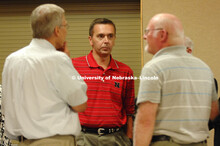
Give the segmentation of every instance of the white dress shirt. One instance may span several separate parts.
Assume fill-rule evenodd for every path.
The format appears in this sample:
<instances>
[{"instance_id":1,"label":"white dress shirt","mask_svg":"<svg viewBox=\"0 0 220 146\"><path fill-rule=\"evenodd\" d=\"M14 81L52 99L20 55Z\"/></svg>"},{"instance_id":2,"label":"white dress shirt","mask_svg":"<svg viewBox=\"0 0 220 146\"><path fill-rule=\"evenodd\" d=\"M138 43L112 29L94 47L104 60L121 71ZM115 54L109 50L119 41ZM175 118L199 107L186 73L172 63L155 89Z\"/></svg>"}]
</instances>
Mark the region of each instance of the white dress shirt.
<instances>
[{"instance_id":1,"label":"white dress shirt","mask_svg":"<svg viewBox=\"0 0 220 146\"><path fill-rule=\"evenodd\" d=\"M5 122L6 134L12 139L17 139L17 137L22 135L28 139L37 139L57 135L79 135L81 128L78 115L69 106L76 106L82 104L87 101L87 96L86 94L87 86L83 80L73 80L73 76L80 76L73 66L69 57L64 53L56 50L53 45L46 40L42 39L33 39L29 45L13 53L7 57L2 74L3 87L3 96L2 100L3 104L3 111L5 115Z\"/></svg>"}]
</instances>

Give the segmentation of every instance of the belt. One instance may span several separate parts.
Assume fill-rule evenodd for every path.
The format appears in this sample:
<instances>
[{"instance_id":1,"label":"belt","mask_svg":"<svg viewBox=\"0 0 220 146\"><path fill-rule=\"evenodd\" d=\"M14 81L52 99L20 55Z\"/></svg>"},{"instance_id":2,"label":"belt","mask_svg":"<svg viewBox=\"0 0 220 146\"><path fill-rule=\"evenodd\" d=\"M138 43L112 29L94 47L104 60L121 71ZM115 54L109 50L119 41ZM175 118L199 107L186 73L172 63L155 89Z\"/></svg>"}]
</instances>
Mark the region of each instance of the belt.
<instances>
[{"instance_id":1,"label":"belt","mask_svg":"<svg viewBox=\"0 0 220 146\"><path fill-rule=\"evenodd\" d=\"M162 135L157 135L159 136L154 136L152 137L152 141L151 142L164 141L170 141L171 139L171 137L170 136Z\"/></svg>"},{"instance_id":2,"label":"belt","mask_svg":"<svg viewBox=\"0 0 220 146\"><path fill-rule=\"evenodd\" d=\"M104 135L109 134L120 131L122 128L118 127L114 128L102 128L104 127L100 128L93 128L82 126L82 132L87 133L92 133L96 134L100 136Z\"/></svg>"},{"instance_id":3,"label":"belt","mask_svg":"<svg viewBox=\"0 0 220 146\"><path fill-rule=\"evenodd\" d=\"M18 138L19 142L23 142L24 141L28 139L23 136L18 136Z\"/></svg>"},{"instance_id":4,"label":"belt","mask_svg":"<svg viewBox=\"0 0 220 146\"><path fill-rule=\"evenodd\" d=\"M170 136L162 135L156 135L158 136L153 136L152 139L153 140L150 142L154 143L152 142L163 141L170 141L172 138ZM197 142L200 143L207 143L207 140L203 140L205 141Z\"/></svg>"}]
</instances>

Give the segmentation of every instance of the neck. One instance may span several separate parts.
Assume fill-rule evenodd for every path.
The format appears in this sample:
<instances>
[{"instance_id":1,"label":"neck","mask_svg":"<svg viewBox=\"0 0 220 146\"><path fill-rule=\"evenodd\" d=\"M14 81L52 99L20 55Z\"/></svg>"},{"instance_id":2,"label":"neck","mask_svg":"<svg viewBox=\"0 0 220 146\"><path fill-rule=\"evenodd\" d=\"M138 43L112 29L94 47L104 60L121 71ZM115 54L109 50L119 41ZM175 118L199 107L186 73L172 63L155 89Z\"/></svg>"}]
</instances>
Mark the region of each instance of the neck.
<instances>
[{"instance_id":1,"label":"neck","mask_svg":"<svg viewBox=\"0 0 220 146\"><path fill-rule=\"evenodd\" d=\"M56 48L56 44L54 39L51 37L47 38L44 39L47 40L49 42Z\"/></svg>"},{"instance_id":2,"label":"neck","mask_svg":"<svg viewBox=\"0 0 220 146\"><path fill-rule=\"evenodd\" d=\"M105 69L107 69L108 65L109 67L110 61L110 55L104 56L99 56L98 54L94 53L96 51L92 51L94 52L92 53L94 58L98 65L104 68Z\"/></svg>"}]
</instances>

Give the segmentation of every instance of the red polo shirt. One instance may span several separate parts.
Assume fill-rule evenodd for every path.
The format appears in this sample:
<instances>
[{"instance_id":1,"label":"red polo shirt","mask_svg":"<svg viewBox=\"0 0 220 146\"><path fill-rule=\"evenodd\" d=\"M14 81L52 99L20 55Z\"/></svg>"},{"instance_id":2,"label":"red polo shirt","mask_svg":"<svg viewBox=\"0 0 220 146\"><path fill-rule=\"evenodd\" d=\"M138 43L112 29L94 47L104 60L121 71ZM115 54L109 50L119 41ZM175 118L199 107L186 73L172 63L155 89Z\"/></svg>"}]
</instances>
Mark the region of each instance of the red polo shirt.
<instances>
[{"instance_id":1,"label":"red polo shirt","mask_svg":"<svg viewBox=\"0 0 220 146\"><path fill-rule=\"evenodd\" d=\"M121 127L126 124L127 120L127 115L131 115L134 114L134 87L133 72L130 67L122 63L115 60L111 57L111 61L109 67L105 70L95 62L97 61L93 58L92 51L86 56L77 58L73 58L72 62L76 70L78 71L82 78L78 77L74 77L77 79L82 79L86 82L88 87L87 94L88 98L87 105L87 109L83 112L79 113L80 123L84 126L97 128L100 127Z\"/></svg>"}]
</instances>

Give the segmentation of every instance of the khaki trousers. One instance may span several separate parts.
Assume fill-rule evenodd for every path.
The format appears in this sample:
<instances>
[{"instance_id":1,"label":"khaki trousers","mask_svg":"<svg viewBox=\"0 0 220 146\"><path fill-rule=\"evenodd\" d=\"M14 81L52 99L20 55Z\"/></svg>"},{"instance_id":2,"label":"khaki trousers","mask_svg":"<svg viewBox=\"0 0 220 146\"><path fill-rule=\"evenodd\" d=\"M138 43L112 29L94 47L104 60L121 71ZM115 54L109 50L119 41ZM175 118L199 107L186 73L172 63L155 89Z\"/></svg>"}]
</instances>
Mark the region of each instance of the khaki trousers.
<instances>
[{"instance_id":1,"label":"khaki trousers","mask_svg":"<svg viewBox=\"0 0 220 146\"><path fill-rule=\"evenodd\" d=\"M158 141L150 144L150 146L207 146L207 143L205 142L196 143L186 144L180 144L176 143L171 140L172 141Z\"/></svg>"},{"instance_id":2,"label":"khaki trousers","mask_svg":"<svg viewBox=\"0 0 220 146\"><path fill-rule=\"evenodd\" d=\"M24 140L24 141L19 143L18 146L76 146L75 139L76 138L72 135L55 135L57 136L53 136L51 137L45 138L34 140Z\"/></svg>"},{"instance_id":3,"label":"khaki trousers","mask_svg":"<svg viewBox=\"0 0 220 146\"><path fill-rule=\"evenodd\" d=\"M98 134L88 133L84 133L82 131L80 135L76 137L77 145L78 146L130 146L132 145L129 139L125 133L124 133L123 130L116 132L115 133L107 134L102 136L96 135Z\"/></svg>"}]
</instances>

